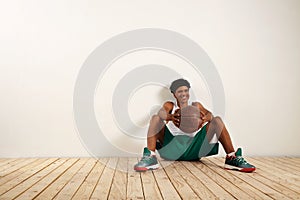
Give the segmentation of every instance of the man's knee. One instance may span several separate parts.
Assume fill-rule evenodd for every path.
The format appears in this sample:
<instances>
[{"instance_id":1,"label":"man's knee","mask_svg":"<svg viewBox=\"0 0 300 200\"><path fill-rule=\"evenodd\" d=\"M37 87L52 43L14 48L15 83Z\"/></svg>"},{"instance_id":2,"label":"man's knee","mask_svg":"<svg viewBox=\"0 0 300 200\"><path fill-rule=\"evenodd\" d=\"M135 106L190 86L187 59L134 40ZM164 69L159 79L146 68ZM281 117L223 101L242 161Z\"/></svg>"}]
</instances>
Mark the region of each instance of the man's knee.
<instances>
[{"instance_id":1,"label":"man's knee","mask_svg":"<svg viewBox=\"0 0 300 200\"><path fill-rule=\"evenodd\" d=\"M221 117L217 116L216 116L212 118L211 123L218 125L223 125L223 122Z\"/></svg>"},{"instance_id":2,"label":"man's knee","mask_svg":"<svg viewBox=\"0 0 300 200\"><path fill-rule=\"evenodd\" d=\"M163 139L164 131L164 127L165 125L162 119L156 114L152 116L150 122L150 126L152 131L148 131L148 138L150 134L150 136L152 136L156 135L157 139L159 139L159 141L162 137Z\"/></svg>"},{"instance_id":3,"label":"man's knee","mask_svg":"<svg viewBox=\"0 0 300 200\"><path fill-rule=\"evenodd\" d=\"M160 117L156 114L154 114L151 118L151 122L154 123L152 122L156 123L161 121Z\"/></svg>"},{"instance_id":4,"label":"man's knee","mask_svg":"<svg viewBox=\"0 0 300 200\"><path fill-rule=\"evenodd\" d=\"M152 116L150 122L151 126L155 127L155 132L158 133L163 127L165 125L163 121L159 116L159 115L156 114Z\"/></svg>"}]
</instances>

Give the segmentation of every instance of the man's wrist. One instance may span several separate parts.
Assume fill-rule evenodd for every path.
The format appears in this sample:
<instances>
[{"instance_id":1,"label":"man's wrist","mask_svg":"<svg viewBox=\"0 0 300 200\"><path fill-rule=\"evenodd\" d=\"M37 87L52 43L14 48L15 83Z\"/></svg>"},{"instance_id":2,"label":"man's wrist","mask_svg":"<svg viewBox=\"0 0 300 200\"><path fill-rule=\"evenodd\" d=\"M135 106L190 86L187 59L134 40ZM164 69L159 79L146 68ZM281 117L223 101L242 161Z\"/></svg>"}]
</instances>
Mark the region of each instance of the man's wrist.
<instances>
[{"instance_id":1,"label":"man's wrist","mask_svg":"<svg viewBox=\"0 0 300 200\"><path fill-rule=\"evenodd\" d=\"M209 118L210 120L208 121L212 121L213 117L212 113L210 112L207 114L211 116Z\"/></svg>"}]
</instances>

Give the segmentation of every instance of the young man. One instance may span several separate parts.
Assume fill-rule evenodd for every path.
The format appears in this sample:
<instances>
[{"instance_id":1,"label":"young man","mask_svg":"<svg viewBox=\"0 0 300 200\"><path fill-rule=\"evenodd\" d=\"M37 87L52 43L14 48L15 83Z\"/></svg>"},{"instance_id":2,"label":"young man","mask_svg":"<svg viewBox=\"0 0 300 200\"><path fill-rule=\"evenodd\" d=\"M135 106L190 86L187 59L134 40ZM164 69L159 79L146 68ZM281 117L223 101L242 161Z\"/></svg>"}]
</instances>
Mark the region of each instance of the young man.
<instances>
[{"instance_id":1,"label":"young man","mask_svg":"<svg viewBox=\"0 0 300 200\"><path fill-rule=\"evenodd\" d=\"M162 107L156 115L152 116L149 127L147 137L147 145L144 149L143 158L133 167L137 171L144 171L156 169L159 167L155 152L156 148L162 158L170 160L198 160L202 157L217 154L218 152L218 143L212 143L215 134L217 136L218 140L222 145L227 155L225 161L225 169L230 169L245 172L251 172L256 169L254 166L246 162L242 156L241 148L235 151L229 134L221 118L219 117L214 117L211 112L204 108L202 104L198 102L189 103L189 96L190 83L184 79L179 79L172 82L170 89L176 100L175 102L165 102ZM180 130L178 126L180 119L180 114L175 113L175 110L184 108L189 105L196 106L200 111L202 122L200 129L193 133L186 133Z\"/></svg>"}]
</instances>

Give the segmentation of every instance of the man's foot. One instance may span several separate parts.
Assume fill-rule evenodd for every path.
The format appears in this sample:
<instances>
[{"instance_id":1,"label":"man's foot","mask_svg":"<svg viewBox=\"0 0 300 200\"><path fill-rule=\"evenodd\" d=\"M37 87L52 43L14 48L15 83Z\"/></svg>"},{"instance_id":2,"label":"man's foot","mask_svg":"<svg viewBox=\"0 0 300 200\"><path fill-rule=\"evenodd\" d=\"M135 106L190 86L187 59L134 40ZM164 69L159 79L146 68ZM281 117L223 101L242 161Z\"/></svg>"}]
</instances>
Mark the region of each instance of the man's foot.
<instances>
[{"instance_id":1,"label":"man's foot","mask_svg":"<svg viewBox=\"0 0 300 200\"><path fill-rule=\"evenodd\" d=\"M243 172L252 172L256 169L255 166L252 165L248 163L247 162L242 156L242 152L241 148L238 148L235 154L235 156L226 156L225 165L224 167L225 169L236 170Z\"/></svg>"},{"instance_id":2,"label":"man's foot","mask_svg":"<svg viewBox=\"0 0 300 200\"><path fill-rule=\"evenodd\" d=\"M151 155L151 154L150 150L146 147L144 149L143 156L139 162L134 166L134 170L137 171L142 172L144 171L158 169L159 167L159 165L157 159L155 155Z\"/></svg>"}]
</instances>

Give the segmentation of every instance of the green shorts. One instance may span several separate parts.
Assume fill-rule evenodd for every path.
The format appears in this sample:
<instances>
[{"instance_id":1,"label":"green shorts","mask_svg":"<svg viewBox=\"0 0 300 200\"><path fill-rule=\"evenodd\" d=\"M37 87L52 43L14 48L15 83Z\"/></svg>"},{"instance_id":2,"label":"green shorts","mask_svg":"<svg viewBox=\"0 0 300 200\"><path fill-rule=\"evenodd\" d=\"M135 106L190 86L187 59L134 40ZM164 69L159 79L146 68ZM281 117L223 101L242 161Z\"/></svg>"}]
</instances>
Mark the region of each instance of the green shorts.
<instances>
[{"instance_id":1,"label":"green shorts","mask_svg":"<svg viewBox=\"0 0 300 200\"><path fill-rule=\"evenodd\" d=\"M165 125L164 136L164 140L162 145L157 144L157 149L161 157L168 160L184 160L189 161L194 160L198 160L202 157L218 154L219 143L214 143L210 144L207 139L206 134L207 130L207 125L205 125L194 137L190 137L186 135L181 135L173 136L167 127Z\"/></svg>"}]
</instances>

